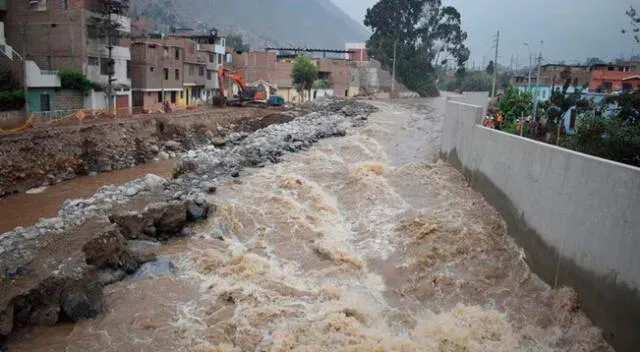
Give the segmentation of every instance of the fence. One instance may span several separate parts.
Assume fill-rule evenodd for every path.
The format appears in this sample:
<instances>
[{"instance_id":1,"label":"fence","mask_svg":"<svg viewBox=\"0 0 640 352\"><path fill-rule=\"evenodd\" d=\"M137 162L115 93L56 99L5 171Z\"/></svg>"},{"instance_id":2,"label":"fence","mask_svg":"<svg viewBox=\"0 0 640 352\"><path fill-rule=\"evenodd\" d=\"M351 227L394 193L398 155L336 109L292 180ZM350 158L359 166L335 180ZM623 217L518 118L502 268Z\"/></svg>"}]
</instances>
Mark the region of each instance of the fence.
<instances>
[{"instance_id":1,"label":"fence","mask_svg":"<svg viewBox=\"0 0 640 352\"><path fill-rule=\"evenodd\" d=\"M640 169L560 148L480 126L476 122L482 117L483 107L449 100L446 107L441 149L442 156L464 172L473 188L480 192L503 216L508 226L509 233L526 252L527 261L533 270L552 286L565 285L574 288L579 295L580 305L594 322L603 329L607 338L618 351L640 351L640 335L636 334L640 323L640 256Z\"/></svg>"}]
</instances>

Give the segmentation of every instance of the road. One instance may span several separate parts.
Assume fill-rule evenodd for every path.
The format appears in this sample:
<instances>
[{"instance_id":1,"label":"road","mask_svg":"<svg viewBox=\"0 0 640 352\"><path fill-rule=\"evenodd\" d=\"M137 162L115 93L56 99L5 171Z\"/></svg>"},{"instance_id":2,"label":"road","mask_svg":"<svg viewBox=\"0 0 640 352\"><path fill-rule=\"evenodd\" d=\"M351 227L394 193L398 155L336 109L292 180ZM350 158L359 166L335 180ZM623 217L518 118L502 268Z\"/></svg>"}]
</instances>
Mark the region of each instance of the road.
<instances>
[{"instance_id":1,"label":"road","mask_svg":"<svg viewBox=\"0 0 640 352\"><path fill-rule=\"evenodd\" d=\"M578 309L575 295L567 288L551 289L528 270L520 251L509 238L503 220L453 167L436 160L441 132L444 98L395 102L373 102L381 110L370 117L368 125L351 131L346 137L323 140L307 152L287 155L282 163L248 171L244 177L223 182L210 200L218 206L215 214L197 228L196 235L161 248L157 254L175 263L175 273L139 281L125 281L106 287L107 311L102 317L70 326L24 332L15 337L10 351L157 351L610 351L600 333Z\"/></svg>"}]
</instances>

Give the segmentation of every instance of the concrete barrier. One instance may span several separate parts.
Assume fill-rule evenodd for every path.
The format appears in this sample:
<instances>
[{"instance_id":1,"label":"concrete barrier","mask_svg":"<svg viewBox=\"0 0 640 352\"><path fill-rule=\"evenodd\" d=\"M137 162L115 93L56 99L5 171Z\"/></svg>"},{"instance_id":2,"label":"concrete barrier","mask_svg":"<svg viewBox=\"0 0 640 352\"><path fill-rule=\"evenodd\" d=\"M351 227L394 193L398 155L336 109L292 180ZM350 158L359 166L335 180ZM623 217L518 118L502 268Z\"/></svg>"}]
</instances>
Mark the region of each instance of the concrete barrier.
<instances>
[{"instance_id":1,"label":"concrete barrier","mask_svg":"<svg viewBox=\"0 0 640 352\"><path fill-rule=\"evenodd\" d=\"M478 106L482 108L480 119L476 123L480 123L481 121L487 114L489 102L489 92L465 92L461 95L455 95L448 97L448 101L455 101L473 105Z\"/></svg>"},{"instance_id":2,"label":"concrete barrier","mask_svg":"<svg viewBox=\"0 0 640 352\"><path fill-rule=\"evenodd\" d=\"M619 351L640 351L640 345L640 241L640 169L564 149L477 125L476 120L482 113L482 107L448 100L444 120L441 155L465 173L472 187L481 193L503 216L508 226L508 232L525 251L527 260L533 271L551 285L570 286L578 292L581 306L595 324L602 328L607 339Z\"/></svg>"}]
</instances>

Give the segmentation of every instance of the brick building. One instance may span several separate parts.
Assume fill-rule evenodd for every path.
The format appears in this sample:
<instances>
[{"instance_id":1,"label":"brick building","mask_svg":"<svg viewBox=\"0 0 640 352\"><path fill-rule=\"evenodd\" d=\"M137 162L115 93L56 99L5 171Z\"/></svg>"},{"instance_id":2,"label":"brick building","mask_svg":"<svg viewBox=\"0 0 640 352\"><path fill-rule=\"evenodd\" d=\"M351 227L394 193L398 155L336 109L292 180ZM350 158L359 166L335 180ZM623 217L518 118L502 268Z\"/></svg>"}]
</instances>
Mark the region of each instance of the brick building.
<instances>
[{"instance_id":1,"label":"brick building","mask_svg":"<svg viewBox=\"0 0 640 352\"><path fill-rule=\"evenodd\" d=\"M350 53L345 54L345 58L352 61L365 62L369 61L368 53L366 47L366 43L345 43L345 51L350 51Z\"/></svg>"},{"instance_id":2,"label":"brick building","mask_svg":"<svg viewBox=\"0 0 640 352\"><path fill-rule=\"evenodd\" d=\"M264 51L252 51L240 53L234 53L231 67L243 76L247 82L264 81L277 87L277 93L282 96L289 102L295 102L300 100L297 90L292 81L291 74L295 58L284 56L279 58L276 52ZM356 95L359 89L356 85L359 81L353 73L355 67L350 60L334 58L311 58L318 68L319 80L327 82L332 95L343 97Z\"/></svg>"},{"instance_id":3,"label":"brick building","mask_svg":"<svg viewBox=\"0 0 640 352\"><path fill-rule=\"evenodd\" d=\"M96 11L101 7L101 0L33 0L29 1L6 1L6 11L1 19L4 23L7 43L23 54L24 59L34 61L42 70L72 69L83 73L91 80L106 87L108 82L108 67L106 40L94 27L92 19L101 17ZM114 67L113 102L119 112L128 112L131 105L131 82L128 68L131 54L127 43L121 45L117 39L113 51ZM85 108L100 109L108 107L107 94L103 91L90 91L84 102ZM130 30L130 19L125 16L113 16L119 24L120 37L128 37Z\"/></svg>"},{"instance_id":4,"label":"brick building","mask_svg":"<svg viewBox=\"0 0 640 352\"><path fill-rule=\"evenodd\" d=\"M630 81L625 82L625 79L638 75L640 72L633 71L633 65L599 64L591 66L591 80L589 84L589 90L595 92L605 93L627 89L630 89L629 83Z\"/></svg>"},{"instance_id":5,"label":"brick building","mask_svg":"<svg viewBox=\"0 0 640 352\"><path fill-rule=\"evenodd\" d=\"M135 40L131 45L132 62L131 67L133 98L133 109L161 110L163 102L168 102L174 106L178 106L180 99L184 100L184 89L183 84L185 51L183 39L165 38L163 39L145 39Z\"/></svg>"},{"instance_id":6,"label":"brick building","mask_svg":"<svg viewBox=\"0 0 640 352\"><path fill-rule=\"evenodd\" d=\"M591 73L589 66L583 65L548 64L540 66L540 84L547 85L562 85L565 83L562 78L566 74L563 72L569 73L572 80L572 86L581 87L588 86L591 80ZM536 77L536 73L534 70L532 77Z\"/></svg>"}]
</instances>

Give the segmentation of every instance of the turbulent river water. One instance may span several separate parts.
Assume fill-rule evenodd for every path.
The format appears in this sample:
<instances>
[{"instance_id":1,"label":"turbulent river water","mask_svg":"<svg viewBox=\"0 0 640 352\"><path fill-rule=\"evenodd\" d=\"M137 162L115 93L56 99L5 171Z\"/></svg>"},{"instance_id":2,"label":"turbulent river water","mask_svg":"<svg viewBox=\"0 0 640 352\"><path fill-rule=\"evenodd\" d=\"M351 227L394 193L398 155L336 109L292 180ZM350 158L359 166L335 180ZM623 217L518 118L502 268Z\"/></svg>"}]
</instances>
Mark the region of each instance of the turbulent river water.
<instances>
[{"instance_id":1,"label":"turbulent river water","mask_svg":"<svg viewBox=\"0 0 640 352\"><path fill-rule=\"evenodd\" d=\"M443 99L407 101L401 103L375 102L381 110L371 116L366 126L352 130L346 137L323 140L306 152L287 155L282 163L246 171L242 178L224 181L210 200L218 206L207 222L199 225L195 236L159 248L156 253L175 262L175 273L137 281L125 281L106 287L106 312L97 319L50 329L23 331L12 340L10 351L462 351L612 351L578 307L574 292L565 288L551 289L528 270L524 255L511 241L501 218L452 166L436 161L441 131Z\"/></svg>"}]
</instances>

